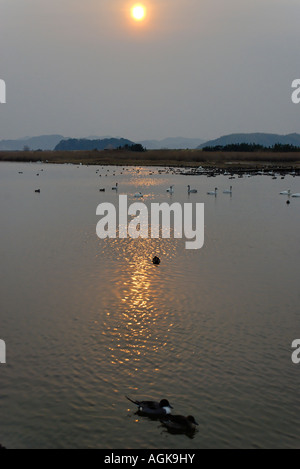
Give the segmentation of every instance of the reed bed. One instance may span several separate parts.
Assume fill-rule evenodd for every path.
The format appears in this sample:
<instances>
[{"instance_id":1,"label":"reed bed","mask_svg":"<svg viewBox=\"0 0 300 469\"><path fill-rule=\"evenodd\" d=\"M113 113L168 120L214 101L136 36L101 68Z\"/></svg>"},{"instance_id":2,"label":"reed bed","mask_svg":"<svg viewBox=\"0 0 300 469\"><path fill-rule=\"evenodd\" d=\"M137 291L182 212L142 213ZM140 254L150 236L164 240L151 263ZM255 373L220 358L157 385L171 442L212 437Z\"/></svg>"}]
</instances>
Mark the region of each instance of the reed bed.
<instances>
[{"instance_id":1,"label":"reed bed","mask_svg":"<svg viewBox=\"0 0 300 469\"><path fill-rule=\"evenodd\" d=\"M150 150L140 153L121 150L105 150L103 151L8 151L0 151L0 161L21 162L36 162L40 161L44 162L60 164L72 163L73 164L100 165L122 165L165 166L180 166L184 167L206 165L221 167L231 164L236 165L267 165L300 167L300 153L290 152L284 152L280 153L269 151L247 152L210 152L199 150Z\"/></svg>"}]
</instances>

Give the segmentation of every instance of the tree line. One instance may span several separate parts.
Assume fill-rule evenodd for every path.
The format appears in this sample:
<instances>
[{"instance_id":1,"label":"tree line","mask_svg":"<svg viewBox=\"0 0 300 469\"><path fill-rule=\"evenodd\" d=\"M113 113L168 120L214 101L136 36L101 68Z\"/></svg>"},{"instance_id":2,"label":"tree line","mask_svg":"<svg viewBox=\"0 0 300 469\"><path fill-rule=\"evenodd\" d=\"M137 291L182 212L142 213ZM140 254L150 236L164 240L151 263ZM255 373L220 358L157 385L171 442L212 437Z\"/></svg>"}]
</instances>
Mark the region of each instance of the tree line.
<instances>
[{"instance_id":1,"label":"tree line","mask_svg":"<svg viewBox=\"0 0 300 469\"><path fill-rule=\"evenodd\" d=\"M203 151L214 152L246 152L268 151L277 152L300 152L300 147L289 144L282 144L278 143L272 146L264 146L259 144L251 143L252 144L246 143L239 143L235 144L231 144L212 146L207 146L202 149Z\"/></svg>"}]
</instances>

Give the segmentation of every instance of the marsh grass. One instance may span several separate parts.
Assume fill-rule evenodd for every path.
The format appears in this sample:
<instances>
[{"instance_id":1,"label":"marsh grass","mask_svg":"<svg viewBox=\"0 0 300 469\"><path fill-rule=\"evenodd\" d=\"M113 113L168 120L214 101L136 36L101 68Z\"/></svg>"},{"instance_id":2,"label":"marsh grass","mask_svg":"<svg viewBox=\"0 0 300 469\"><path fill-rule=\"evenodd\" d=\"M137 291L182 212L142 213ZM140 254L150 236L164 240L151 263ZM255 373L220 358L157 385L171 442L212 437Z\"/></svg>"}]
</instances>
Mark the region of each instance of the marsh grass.
<instances>
[{"instance_id":1,"label":"marsh grass","mask_svg":"<svg viewBox=\"0 0 300 469\"><path fill-rule=\"evenodd\" d=\"M184 167L206 165L220 167L226 166L230 163L234 165L249 166L261 166L267 165L300 167L300 154L291 152L289 153L279 153L270 151L246 152L210 152L199 150L150 150L140 153L121 150L105 150L103 151L19 151L0 152L0 161L21 162L36 162L41 161L50 163L63 164L67 163L93 165L132 165L155 166L180 166Z\"/></svg>"}]
</instances>

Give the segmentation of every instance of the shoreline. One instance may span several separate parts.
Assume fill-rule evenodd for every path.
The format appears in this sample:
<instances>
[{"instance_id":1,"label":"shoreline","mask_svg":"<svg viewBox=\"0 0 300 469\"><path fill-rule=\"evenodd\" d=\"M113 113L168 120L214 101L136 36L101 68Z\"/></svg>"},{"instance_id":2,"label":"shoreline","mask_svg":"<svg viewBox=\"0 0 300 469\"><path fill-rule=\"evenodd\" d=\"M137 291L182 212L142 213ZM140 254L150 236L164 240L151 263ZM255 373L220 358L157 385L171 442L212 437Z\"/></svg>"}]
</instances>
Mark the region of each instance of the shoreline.
<instances>
[{"instance_id":1,"label":"shoreline","mask_svg":"<svg viewBox=\"0 0 300 469\"><path fill-rule=\"evenodd\" d=\"M251 170L261 170L263 169L281 171L300 171L300 153L295 152L279 153L269 151L247 152L210 152L199 150L149 150L140 153L121 150L105 150L103 151L62 151L0 151L0 162L32 163L39 162L53 164L77 164L100 166L98 165L127 166L153 166L185 168L196 168L200 166L209 169L226 169L226 171L238 170L242 171Z\"/></svg>"}]
</instances>

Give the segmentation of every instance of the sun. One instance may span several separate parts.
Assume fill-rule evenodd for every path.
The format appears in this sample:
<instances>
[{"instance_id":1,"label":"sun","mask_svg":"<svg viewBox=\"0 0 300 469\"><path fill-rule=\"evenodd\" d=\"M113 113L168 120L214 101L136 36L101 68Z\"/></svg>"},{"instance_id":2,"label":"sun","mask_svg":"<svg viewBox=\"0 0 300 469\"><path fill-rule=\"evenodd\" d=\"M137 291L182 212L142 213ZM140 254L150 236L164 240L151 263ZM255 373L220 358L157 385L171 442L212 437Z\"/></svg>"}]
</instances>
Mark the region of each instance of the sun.
<instances>
[{"instance_id":1,"label":"sun","mask_svg":"<svg viewBox=\"0 0 300 469\"><path fill-rule=\"evenodd\" d=\"M131 9L131 15L133 19L137 21L141 21L145 19L146 13L146 9L143 5L139 4L135 4Z\"/></svg>"}]
</instances>

